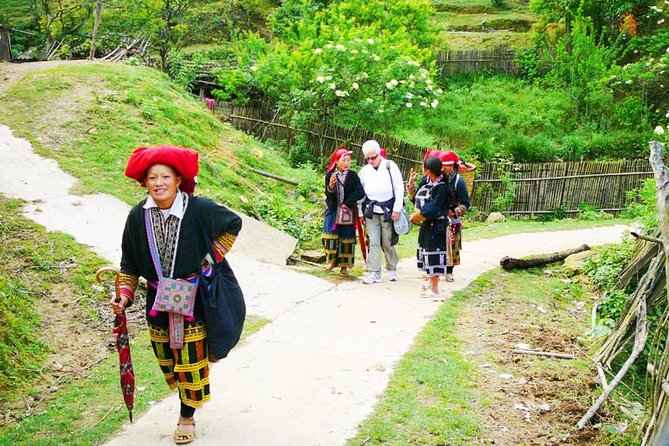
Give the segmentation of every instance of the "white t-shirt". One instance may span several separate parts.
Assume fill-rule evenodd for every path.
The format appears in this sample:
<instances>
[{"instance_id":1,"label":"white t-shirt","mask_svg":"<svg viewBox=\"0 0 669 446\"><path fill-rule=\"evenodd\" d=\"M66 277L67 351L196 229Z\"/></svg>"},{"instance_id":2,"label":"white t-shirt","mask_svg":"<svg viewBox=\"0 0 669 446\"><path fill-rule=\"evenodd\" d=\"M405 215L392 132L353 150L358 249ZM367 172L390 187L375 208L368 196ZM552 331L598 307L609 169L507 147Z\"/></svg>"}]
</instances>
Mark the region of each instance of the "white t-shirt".
<instances>
[{"instance_id":1,"label":"white t-shirt","mask_svg":"<svg viewBox=\"0 0 669 446\"><path fill-rule=\"evenodd\" d=\"M396 164L392 161L382 159L377 169L374 169L371 164L365 165L360 171L359 176L366 195L369 200L383 202L392 199L393 195L393 184L396 197L392 212L400 212L403 206L403 194L404 190L401 172ZM374 213L380 214L384 212L380 206L375 206Z\"/></svg>"}]
</instances>

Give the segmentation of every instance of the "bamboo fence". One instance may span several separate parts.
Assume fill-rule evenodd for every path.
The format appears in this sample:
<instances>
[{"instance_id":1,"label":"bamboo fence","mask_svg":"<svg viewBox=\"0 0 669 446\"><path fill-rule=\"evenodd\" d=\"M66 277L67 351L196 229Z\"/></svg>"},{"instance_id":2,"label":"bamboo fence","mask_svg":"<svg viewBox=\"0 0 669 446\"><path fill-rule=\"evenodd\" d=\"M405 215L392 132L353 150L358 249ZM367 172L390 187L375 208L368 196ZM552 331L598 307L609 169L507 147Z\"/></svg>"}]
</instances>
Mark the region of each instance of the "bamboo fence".
<instances>
[{"instance_id":1,"label":"bamboo fence","mask_svg":"<svg viewBox=\"0 0 669 446\"><path fill-rule=\"evenodd\" d=\"M478 73L484 70L496 73L504 73L510 75L517 75L519 70L514 61L515 57L515 52L507 47L503 46L487 50L473 50L447 51L438 53L437 58L437 66L439 67L441 75L447 77L455 74L470 73Z\"/></svg>"},{"instance_id":2,"label":"bamboo fence","mask_svg":"<svg viewBox=\"0 0 669 446\"><path fill-rule=\"evenodd\" d=\"M610 162L588 161L522 164L504 164L488 163L478 167L471 199L473 205L481 212L491 212L495 198L504 194L507 189L502 177L509 176L516 186L516 195L512 206L503 212L517 216L529 216L554 213L557 209L569 216L579 213L581 205L588 204L601 211L616 214L625 208L627 192L640 187L643 180L653 176L648 160L624 160ZM375 139L387 150L388 158L395 161L406 179L411 168L420 169L426 148L364 130L350 130L325 123L306 129L298 129L282 118L271 104L240 106L228 103L217 103L216 110L237 128L252 134L262 140L271 140L290 147L295 144L298 134L305 135L307 149L315 163L324 165L335 147L346 146L353 151L353 157L360 167L365 163L360 149L362 143L369 139Z\"/></svg>"}]
</instances>

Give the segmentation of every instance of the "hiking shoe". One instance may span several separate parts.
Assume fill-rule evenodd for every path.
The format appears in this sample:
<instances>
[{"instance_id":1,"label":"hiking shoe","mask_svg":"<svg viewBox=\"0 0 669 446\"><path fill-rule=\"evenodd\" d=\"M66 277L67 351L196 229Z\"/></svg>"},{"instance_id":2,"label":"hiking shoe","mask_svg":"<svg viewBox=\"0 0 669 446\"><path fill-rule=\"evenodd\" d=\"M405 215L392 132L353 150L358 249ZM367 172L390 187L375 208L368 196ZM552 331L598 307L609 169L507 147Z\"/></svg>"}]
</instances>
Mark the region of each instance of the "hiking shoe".
<instances>
[{"instance_id":1,"label":"hiking shoe","mask_svg":"<svg viewBox=\"0 0 669 446\"><path fill-rule=\"evenodd\" d=\"M382 281L380 273L376 272L371 272L361 281L365 284L369 284L378 283Z\"/></svg>"},{"instance_id":2,"label":"hiking shoe","mask_svg":"<svg viewBox=\"0 0 669 446\"><path fill-rule=\"evenodd\" d=\"M390 282L398 281L399 278L398 277L396 270L389 270L388 273L388 277Z\"/></svg>"}]
</instances>

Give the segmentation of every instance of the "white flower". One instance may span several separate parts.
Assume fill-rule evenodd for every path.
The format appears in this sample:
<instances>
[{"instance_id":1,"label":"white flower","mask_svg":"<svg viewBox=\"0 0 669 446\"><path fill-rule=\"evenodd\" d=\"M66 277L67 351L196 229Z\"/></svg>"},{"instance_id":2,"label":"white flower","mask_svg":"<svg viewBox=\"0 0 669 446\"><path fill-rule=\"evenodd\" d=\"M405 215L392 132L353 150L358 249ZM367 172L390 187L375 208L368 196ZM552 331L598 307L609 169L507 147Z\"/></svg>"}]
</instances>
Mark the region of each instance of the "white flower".
<instances>
[{"instance_id":1,"label":"white flower","mask_svg":"<svg viewBox=\"0 0 669 446\"><path fill-rule=\"evenodd\" d=\"M372 103L373 101L374 100L370 98L366 98L365 101L368 103Z\"/></svg>"},{"instance_id":2,"label":"white flower","mask_svg":"<svg viewBox=\"0 0 669 446\"><path fill-rule=\"evenodd\" d=\"M334 47L335 46L331 43L327 43L325 47L329 49Z\"/></svg>"},{"instance_id":3,"label":"white flower","mask_svg":"<svg viewBox=\"0 0 669 446\"><path fill-rule=\"evenodd\" d=\"M378 110L378 113L384 113L385 110L382 108Z\"/></svg>"},{"instance_id":4,"label":"white flower","mask_svg":"<svg viewBox=\"0 0 669 446\"><path fill-rule=\"evenodd\" d=\"M412 73L410 76L409 74L409 79L411 80L415 79L415 77Z\"/></svg>"},{"instance_id":5,"label":"white flower","mask_svg":"<svg viewBox=\"0 0 669 446\"><path fill-rule=\"evenodd\" d=\"M393 87L392 83L391 82L387 82L386 84L386 88L388 89L392 89Z\"/></svg>"},{"instance_id":6,"label":"white flower","mask_svg":"<svg viewBox=\"0 0 669 446\"><path fill-rule=\"evenodd\" d=\"M334 83L330 83L329 86L329 88L335 90L336 88L336 84Z\"/></svg>"},{"instance_id":7,"label":"white flower","mask_svg":"<svg viewBox=\"0 0 669 446\"><path fill-rule=\"evenodd\" d=\"M346 48L343 45L339 44L334 47L339 51L345 51Z\"/></svg>"},{"instance_id":8,"label":"white flower","mask_svg":"<svg viewBox=\"0 0 669 446\"><path fill-rule=\"evenodd\" d=\"M630 79L626 81L625 80L625 84L630 85L634 82Z\"/></svg>"},{"instance_id":9,"label":"white flower","mask_svg":"<svg viewBox=\"0 0 669 446\"><path fill-rule=\"evenodd\" d=\"M332 80L332 76L330 75L329 75L325 77L326 82L327 81Z\"/></svg>"},{"instance_id":10,"label":"white flower","mask_svg":"<svg viewBox=\"0 0 669 446\"><path fill-rule=\"evenodd\" d=\"M393 86L397 86L398 85L398 81L396 79L392 79L390 82Z\"/></svg>"},{"instance_id":11,"label":"white flower","mask_svg":"<svg viewBox=\"0 0 669 446\"><path fill-rule=\"evenodd\" d=\"M425 79L427 80L425 81L427 85L430 85L432 82L433 81L429 79Z\"/></svg>"},{"instance_id":12,"label":"white flower","mask_svg":"<svg viewBox=\"0 0 669 446\"><path fill-rule=\"evenodd\" d=\"M669 47L667 47L666 52L669 53Z\"/></svg>"},{"instance_id":13,"label":"white flower","mask_svg":"<svg viewBox=\"0 0 669 446\"><path fill-rule=\"evenodd\" d=\"M408 61L407 64L410 65L415 66L419 66L420 64L416 61Z\"/></svg>"},{"instance_id":14,"label":"white flower","mask_svg":"<svg viewBox=\"0 0 669 446\"><path fill-rule=\"evenodd\" d=\"M411 99L415 96L410 92L408 92L405 97L408 99Z\"/></svg>"},{"instance_id":15,"label":"white flower","mask_svg":"<svg viewBox=\"0 0 669 446\"><path fill-rule=\"evenodd\" d=\"M367 54L368 52L368 50L364 49L363 49L360 51L364 54Z\"/></svg>"},{"instance_id":16,"label":"white flower","mask_svg":"<svg viewBox=\"0 0 669 446\"><path fill-rule=\"evenodd\" d=\"M314 50L314 54L318 55L322 53L324 51L320 48L318 48Z\"/></svg>"},{"instance_id":17,"label":"white flower","mask_svg":"<svg viewBox=\"0 0 669 446\"><path fill-rule=\"evenodd\" d=\"M665 131L663 127L661 126L657 126L654 130L655 134L659 135L663 135Z\"/></svg>"},{"instance_id":18,"label":"white flower","mask_svg":"<svg viewBox=\"0 0 669 446\"><path fill-rule=\"evenodd\" d=\"M358 90L359 88L359 84L355 82L352 84L352 88L355 90Z\"/></svg>"},{"instance_id":19,"label":"white flower","mask_svg":"<svg viewBox=\"0 0 669 446\"><path fill-rule=\"evenodd\" d=\"M257 70L257 66L253 65L248 68L252 71L256 71Z\"/></svg>"},{"instance_id":20,"label":"white flower","mask_svg":"<svg viewBox=\"0 0 669 446\"><path fill-rule=\"evenodd\" d=\"M668 111L665 116L667 118L669 118L669 111Z\"/></svg>"},{"instance_id":21,"label":"white flower","mask_svg":"<svg viewBox=\"0 0 669 446\"><path fill-rule=\"evenodd\" d=\"M443 92L444 91L440 88L439 87L436 91L437 94L442 94Z\"/></svg>"},{"instance_id":22,"label":"white flower","mask_svg":"<svg viewBox=\"0 0 669 446\"><path fill-rule=\"evenodd\" d=\"M436 108L438 106L439 102L437 99L435 99L430 103L432 104L430 104L432 108Z\"/></svg>"},{"instance_id":23,"label":"white flower","mask_svg":"<svg viewBox=\"0 0 669 446\"><path fill-rule=\"evenodd\" d=\"M427 102L421 101L420 104L421 107L426 107L427 104L425 103Z\"/></svg>"},{"instance_id":24,"label":"white flower","mask_svg":"<svg viewBox=\"0 0 669 446\"><path fill-rule=\"evenodd\" d=\"M410 102L408 102L405 104L407 108L411 108L412 107L412 103Z\"/></svg>"},{"instance_id":25,"label":"white flower","mask_svg":"<svg viewBox=\"0 0 669 446\"><path fill-rule=\"evenodd\" d=\"M374 54L372 54L372 59L375 61L380 61L380 57Z\"/></svg>"},{"instance_id":26,"label":"white flower","mask_svg":"<svg viewBox=\"0 0 669 446\"><path fill-rule=\"evenodd\" d=\"M350 94L346 91L336 90L335 93L336 96L339 97L345 97L349 95Z\"/></svg>"},{"instance_id":27,"label":"white flower","mask_svg":"<svg viewBox=\"0 0 669 446\"><path fill-rule=\"evenodd\" d=\"M657 24L660 25L664 23L665 21L665 19L662 19L658 21Z\"/></svg>"},{"instance_id":28,"label":"white flower","mask_svg":"<svg viewBox=\"0 0 669 446\"><path fill-rule=\"evenodd\" d=\"M364 79L369 78L369 76L367 72L362 72L361 74Z\"/></svg>"},{"instance_id":29,"label":"white flower","mask_svg":"<svg viewBox=\"0 0 669 446\"><path fill-rule=\"evenodd\" d=\"M611 75L610 78L612 80L617 79L617 76L615 75Z\"/></svg>"},{"instance_id":30,"label":"white flower","mask_svg":"<svg viewBox=\"0 0 669 446\"><path fill-rule=\"evenodd\" d=\"M422 79L426 79L427 77L427 73L423 72L421 72L420 76Z\"/></svg>"},{"instance_id":31,"label":"white flower","mask_svg":"<svg viewBox=\"0 0 669 446\"><path fill-rule=\"evenodd\" d=\"M321 84L325 82L325 77L321 76L319 76L316 78L317 82L321 83Z\"/></svg>"},{"instance_id":32,"label":"white flower","mask_svg":"<svg viewBox=\"0 0 669 446\"><path fill-rule=\"evenodd\" d=\"M352 54L357 54L360 52L356 49L353 49L349 52Z\"/></svg>"},{"instance_id":33,"label":"white flower","mask_svg":"<svg viewBox=\"0 0 669 446\"><path fill-rule=\"evenodd\" d=\"M428 85L427 84L426 89L431 91L433 90L433 86L432 85Z\"/></svg>"},{"instance_id":34,"label":"white flower","mask_svg":"<svg viewBox=\"0 0 669 446\"><path fill-rule=\"evenodd\" d=\"M371 45L375 44L374 43L374 40L372 38L368 38L370 39L367 39L367 43Z\"/></svg>"}]
</instances>

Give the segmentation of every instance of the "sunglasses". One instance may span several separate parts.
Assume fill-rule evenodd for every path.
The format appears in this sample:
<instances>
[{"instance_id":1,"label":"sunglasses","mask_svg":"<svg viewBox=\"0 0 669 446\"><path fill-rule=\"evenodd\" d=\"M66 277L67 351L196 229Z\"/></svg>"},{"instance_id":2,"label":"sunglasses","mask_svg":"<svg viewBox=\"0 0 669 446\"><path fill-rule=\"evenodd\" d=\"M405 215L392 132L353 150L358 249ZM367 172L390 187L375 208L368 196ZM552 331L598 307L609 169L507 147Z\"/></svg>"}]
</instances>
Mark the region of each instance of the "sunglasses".
<instances>
[{"instance_id":1,"label":"sunglasses","mask_svg":"<svg viewBox=\"0 0 669 446\"><path fill-rule=\"evenodd\" d=\"M376 160L379 156L378 154L372 157L366 157L367 162L368 161L372 161Z\"/></svg>"}]
</instances>

